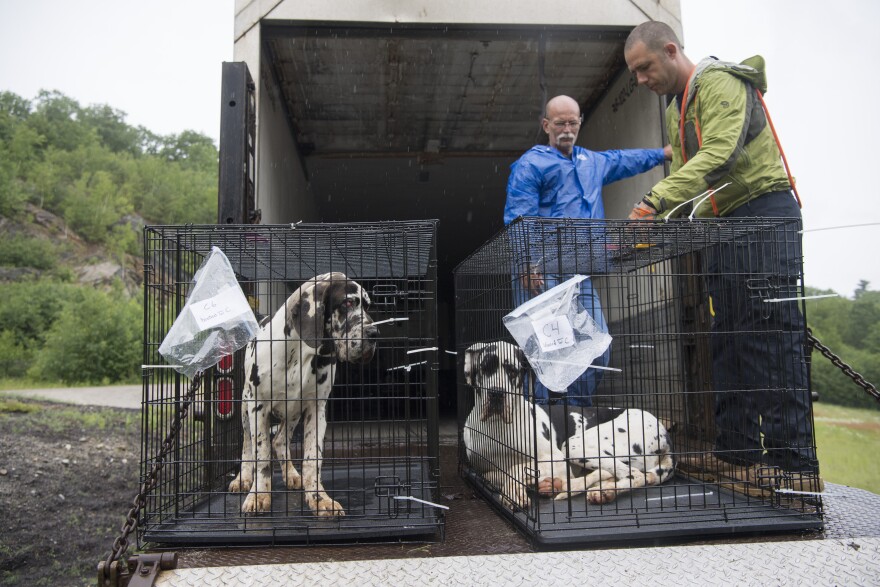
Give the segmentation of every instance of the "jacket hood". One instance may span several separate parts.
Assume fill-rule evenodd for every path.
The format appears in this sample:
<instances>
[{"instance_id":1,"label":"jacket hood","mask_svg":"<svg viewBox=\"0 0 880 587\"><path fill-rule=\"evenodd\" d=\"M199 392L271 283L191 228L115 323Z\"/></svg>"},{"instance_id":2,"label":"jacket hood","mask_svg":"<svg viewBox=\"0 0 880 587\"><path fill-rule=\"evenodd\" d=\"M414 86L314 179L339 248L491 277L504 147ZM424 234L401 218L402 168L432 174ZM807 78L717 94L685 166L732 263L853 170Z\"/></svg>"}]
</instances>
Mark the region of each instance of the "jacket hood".
<instances>
[{"instance_id":1,"label":"jacket hood","mask_svg":"<svg viewBox=\"0 0 880 587\"><path fill-rule=\"evenodd\" d=\"M712 57L705 58L696 65L695 72L688 84L688 104L695 94L693 87L699 77L708 70L719 69L745 81L757 89L763 94L767 92L767 83L764 58L758 54L745 60L741 63L725 62Z\"/></svg>"}]
</instances>

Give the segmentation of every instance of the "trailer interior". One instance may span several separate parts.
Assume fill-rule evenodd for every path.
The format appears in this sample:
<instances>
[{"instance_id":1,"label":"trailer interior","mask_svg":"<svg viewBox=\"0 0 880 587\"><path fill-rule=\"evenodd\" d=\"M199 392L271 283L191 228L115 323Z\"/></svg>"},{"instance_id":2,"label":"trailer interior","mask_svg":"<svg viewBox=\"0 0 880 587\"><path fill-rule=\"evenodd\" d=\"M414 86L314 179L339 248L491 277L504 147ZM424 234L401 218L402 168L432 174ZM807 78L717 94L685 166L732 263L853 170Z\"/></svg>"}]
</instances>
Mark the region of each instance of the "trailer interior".
<instances>
[{"instance_id":1,"label":"trailer interior","mask_svg":"<svg viewBox=\"0 0 880 587\"><path fill-rule=\"evenodd\" d=\"M661 103L648 90L637 89L623 61L623 46L629 29L574 26L407 25L266 21L262 22L258 109L257 184L255 203L264 223L331 222L438 219L439 333L441 348L454 350L452 269L501 228L509 166L527 149L548 139L540 128L544 102L562 93L578 100L585 118L577 144L593 149L662 147ZM605 188L607 216L623 215L663 172L659 169ZM441 361L441 405L454 404L454 386L442 383L447 378L454 380L455 358L447 354Z\"/></svg>"}]
</instances>

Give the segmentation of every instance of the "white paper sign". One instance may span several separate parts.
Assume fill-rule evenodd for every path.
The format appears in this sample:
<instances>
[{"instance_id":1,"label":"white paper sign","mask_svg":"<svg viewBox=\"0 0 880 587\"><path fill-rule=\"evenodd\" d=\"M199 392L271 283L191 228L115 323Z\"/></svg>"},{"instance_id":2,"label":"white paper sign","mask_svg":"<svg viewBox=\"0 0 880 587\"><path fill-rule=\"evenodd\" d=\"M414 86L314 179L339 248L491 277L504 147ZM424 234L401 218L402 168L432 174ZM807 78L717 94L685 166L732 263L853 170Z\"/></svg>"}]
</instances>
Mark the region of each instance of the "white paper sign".
<instances>
[{"instance_id":1,"label":"white paper sign","mask_svg":"<svg viewBox=\"0 0 880 587\"><path fill-rule=\"evenodd\" d=\"M250 310L246 300L240 291L233 288L227 288L213 297L190 304L194 319L201 330L205 330L219 325Z\"/></svg>"},{"instance_id":2,"label":"white paper sign","mask_svg":"<svg viewBox=\"0 0 880 587\"><path fill-rule=\"evenodd\" d=\"M566 315L550 316L533 321L532 325L536 334L539 345L543 352L547 352L561 349L573 346L575 342L574 332L571 323Z\"/></svg>"}]
</instances>

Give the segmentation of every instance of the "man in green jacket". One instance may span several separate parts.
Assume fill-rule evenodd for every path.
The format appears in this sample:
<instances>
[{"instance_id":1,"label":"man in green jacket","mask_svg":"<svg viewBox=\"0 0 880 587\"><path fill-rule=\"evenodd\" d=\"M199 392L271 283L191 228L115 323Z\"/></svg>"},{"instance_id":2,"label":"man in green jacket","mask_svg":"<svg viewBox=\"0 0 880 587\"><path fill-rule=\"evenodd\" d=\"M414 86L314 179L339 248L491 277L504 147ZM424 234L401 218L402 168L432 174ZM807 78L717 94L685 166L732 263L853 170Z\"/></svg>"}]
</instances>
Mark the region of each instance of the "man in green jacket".
<instances>
[{"instance_id":1,"label":"man in green jacket","mask_svg":"<svg viewBox=\"0 0 880 587\"><path fill-rule=\"evenodd\" d=\"M750 218L759 217L793 219L773 226L769 240L766 231L755 230L746 246L731 244L718 247L708 258L707 278L712 316L712 376L716 402L716 440L713 454L699 460L701 467L754 483L757 478L778 467L790 488L803 491L821 491L810 410L809 387L804 353L805 325L796 301L767 304L764 299L798 298L801 264L800 210L761 99L767 87L763 58L756 56L739 65L708 58L695 65L686 57L672 28L660 22L647 22L633 29L624 47L625 61L638 82L659 95L674 96L666 111L666 123L673 150L670 175L661 181L632 209L629 219L651 220L692 211L698 217ZM688 202L711 189L723 187L709 198Z\"/></svg>"}]
</instances>

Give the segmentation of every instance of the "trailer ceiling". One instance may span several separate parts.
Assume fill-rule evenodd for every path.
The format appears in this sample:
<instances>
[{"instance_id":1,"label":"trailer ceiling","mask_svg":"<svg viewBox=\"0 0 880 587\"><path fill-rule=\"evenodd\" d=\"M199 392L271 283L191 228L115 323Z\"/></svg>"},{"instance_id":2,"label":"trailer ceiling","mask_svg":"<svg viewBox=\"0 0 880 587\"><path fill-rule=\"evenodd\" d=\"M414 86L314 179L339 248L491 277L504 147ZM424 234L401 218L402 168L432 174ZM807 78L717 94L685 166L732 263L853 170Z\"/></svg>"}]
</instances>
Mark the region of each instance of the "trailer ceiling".
<instances>
[{"instance_id":1,"label":"trailer ceiling","mask_svg":"<svg viewBox=\"0 0 880 587\"><path fill-rule=\"evenodd\" d=\"M348 25L311 25L281 24L264 25L265 61L278 84L302 156L356 157L365 156L414 156L433 157L475 155L503 156L515 154L544 139L539 126L544 100L559 94L571 95L587 114L624 67L622 55L627 30L543 26L503 28Z\"/></svg>"}]
</instances>

